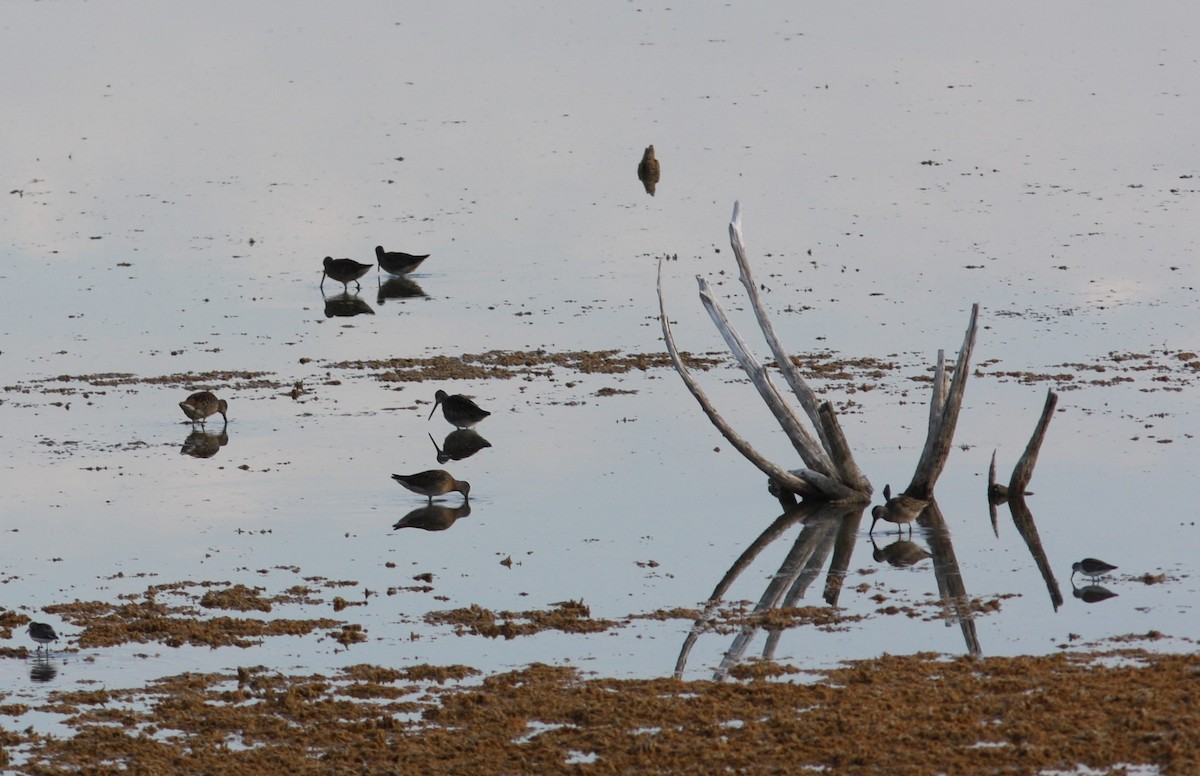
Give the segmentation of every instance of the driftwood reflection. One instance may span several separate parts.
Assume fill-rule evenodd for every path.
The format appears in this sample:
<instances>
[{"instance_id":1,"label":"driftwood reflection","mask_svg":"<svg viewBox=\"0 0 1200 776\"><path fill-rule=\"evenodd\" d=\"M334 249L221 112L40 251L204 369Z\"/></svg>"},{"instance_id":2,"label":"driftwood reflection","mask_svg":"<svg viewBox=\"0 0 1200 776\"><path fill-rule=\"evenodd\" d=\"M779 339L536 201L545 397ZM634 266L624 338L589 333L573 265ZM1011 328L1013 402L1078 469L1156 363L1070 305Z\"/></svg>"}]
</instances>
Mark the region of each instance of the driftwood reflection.
<instances>
[{"instance_id":1,"label":"driftwood reflection","mask_svg":"<svg viewBox=\"0 0 1200 776\"><path fill-rule=\"evenodd\" d=\"M337 295L324 297L324 314L326 318L337 317L351 317L362 314L374 314L374 311L366 301L356 295L352 295L346 292Z\"/></svg>"},{"instance_id":2,"label":"driftwood reflection","mask_svg":"<svg viewBox=\"0 0 1200 776\"><path fill-rule=\"evenodd\" d=\"M1056 406L1058 397L1053 391L1048 391L1041 416L1027 447L1015 468L1007 486L997 483L996 478L995 451L993 453L989 473L988 499L990 515L994 533L998 536L997 507L1007 502L1015 527L1026 544L1045 583L1055 612L1063 603L1064 599L1037 530L1032 513L1025 500L1025 495L1033 495L1025 490L1032 476L1034 466Z\"/></svg>"},{"instance_id":3,"label":"driftwood reflection","mask_svg":"<svg viewBox=\"0 0 1200 776\"><path fill-rule=\"evenodd\" d=\"M222 447L228 444L229 440L227 430L223 428L220 432L211 432L201 429L197 429L190 432L182 444L180 454L198 458L210 458L216 455Z\"/></svg>"},{"instance_id":4,"label":"driftwood reflection","mask_svg":"<svg viewBox=\"0 0 1200 776\"><path fill-rule=\"evenodd\" d=\"M717 680L723 679L743 659L760 627L768 631L763 654L764 659L772 659L784 627L767 625L770 610L792 608L803 598L813 582L825 570L823 601L833 608L837 605L858 536L864 509L862 504L834 504L810 500L788 509L744 550L717 584L684 642L675 667L675 677L682 677L690 652L701 635L714 629L725 594L765 548L783 536L795 525L802 524L801 532L726 652L714 675ZM928 557L933 557L933 567L948 622L958 621L962 628L968 652L974 656L981 653L971 610L948 530L936 503L931 502L918 520L929 538L931 551L927 552L911 541L901 541L881 550L875 544L876 560L897 565L910 565ZM898 546L894 559L887 559L887 549ZM905 552L911 561L906 564L901 557Z\"/></svg>"},{"instance_id":5,"label":"driftwood reflection","mask_svg":"<svg viewBox=\"0 0 1200 776\"><path fill-rule=\"evenodd\" d=\"M977 632L970 598L967 594L948 528L936 500L932 500L918 519L928 541L936 580L947 626L957 621L961 628L968 653L974 656L982 654Z\"/></svg>"}]
</instances>

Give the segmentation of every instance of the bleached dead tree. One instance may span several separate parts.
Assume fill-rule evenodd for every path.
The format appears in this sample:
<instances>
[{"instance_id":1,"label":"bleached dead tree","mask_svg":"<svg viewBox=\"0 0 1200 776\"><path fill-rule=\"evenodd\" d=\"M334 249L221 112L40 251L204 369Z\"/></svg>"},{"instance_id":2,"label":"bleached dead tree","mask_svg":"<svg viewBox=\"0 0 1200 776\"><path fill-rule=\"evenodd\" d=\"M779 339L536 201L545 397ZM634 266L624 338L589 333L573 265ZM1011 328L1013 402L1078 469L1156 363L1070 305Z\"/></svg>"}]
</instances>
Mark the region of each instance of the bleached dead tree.
<instances>
[{"instance_id":1,"label":"bleached dead tree","mask_svg":"<svg viewBox=\"0 0 1200 776\"><path fill-rule=\"evenodd\" d=\"M697 275L701 300L734 357L743 368L798 453L805 468L789 469L764 457L721 416L680 358L665 308L660 260L657 287L664 340L677 372L715 426L740 453L767 475L775 486L807 499L866 502L874 492L871 484L856 463L831 403L819 400L781 344L759 296L742 239L739 203L735 203L729 229L731 245L739 268L739 274L757 320L779 370L805 413L802 417L785 400L764 366L755 356L729 320L721 304L705 279ZM927 500L947 460L963 395L977 326L978 306L974 304L966 336L951 376L947 375L944 353L939 351L931 401L928 437L914 477L905 494Z\"/></svg>"}]
</instances>

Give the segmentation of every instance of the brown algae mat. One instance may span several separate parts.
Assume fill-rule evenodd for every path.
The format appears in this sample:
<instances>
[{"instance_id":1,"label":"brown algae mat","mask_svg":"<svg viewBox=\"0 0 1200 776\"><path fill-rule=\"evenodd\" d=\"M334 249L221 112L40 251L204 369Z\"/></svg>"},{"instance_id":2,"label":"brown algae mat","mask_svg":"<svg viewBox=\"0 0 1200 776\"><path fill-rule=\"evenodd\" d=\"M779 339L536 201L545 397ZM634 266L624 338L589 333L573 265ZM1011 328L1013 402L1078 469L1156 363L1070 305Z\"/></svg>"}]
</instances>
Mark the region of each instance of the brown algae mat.
<instances>
[{"instance_id":1,"label":"brown algae mat","mask_svg":"<svg viewBox=\"0 0 1200 776\"><path fill-rule=\"evenodd\" d=\"M770 678L796 669L769 663L746 664L735 682L586 678L574 669L539 665L481 678L462 666L350 667L332 675L283 676L255 668L239 668L235 675L189 674L162 679L135 690L92 690L52 693L45 709L64 716L71 736L0 729L0 766L22 773L300 773L788 773L813 768L825 773L948 774L1026 774L1085 766L1108 773L1150 764L1171 775L1200 773L1200 657L1129 650L1096 655L971 659L919 655L862 660L822 674L815 683L791 683ZM0 715L16 716L29 709L0 697Z\"/></svg>"}]
</instances>

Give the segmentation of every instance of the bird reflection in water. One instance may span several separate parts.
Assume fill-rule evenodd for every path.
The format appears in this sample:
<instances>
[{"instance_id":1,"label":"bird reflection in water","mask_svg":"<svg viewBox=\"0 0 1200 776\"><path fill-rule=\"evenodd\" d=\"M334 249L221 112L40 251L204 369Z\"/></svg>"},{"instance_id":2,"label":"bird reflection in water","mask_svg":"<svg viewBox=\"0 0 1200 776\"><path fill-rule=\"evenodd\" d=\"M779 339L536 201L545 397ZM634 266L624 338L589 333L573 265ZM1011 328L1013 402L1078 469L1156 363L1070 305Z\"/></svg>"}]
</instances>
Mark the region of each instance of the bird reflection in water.
<instances>
[{"instance_id":1,"label":"bird reflection in water","mask_svg":"<svg viewBox=\"0 0 1200 776\"><path fill-rule=\"evenodd\" d=\"M1072 578L1073 596L1088 604L1100 602L1119 595L1104 587L1096 584L1089 584L1082 587L1076 587Z\"/></svg>"},{"instance_id":2,"label":"bird reflection in water","mask_svg":"<svg viewBox=\"0 0 1200 776\"><path fill-rule=\"evenodd\" d=\"M199 429L189 433L182 444L180 454L198 458L210 458L216 455L220 448L228 444L229 440L227 430L223 429L219 433L214 433Z\"/></svg>"},{"instance_id":3,"label":"bird reflection in water","mask_svg":"<svg viewBox=\"0 0 1200 776\"><path fill-rule=\"evenodd\" d=\"M324 297L324 313L326 318L339 317L351 317L363 314L374 314L374 311L368 303L355 295L351 295L347 291L339 295Z\"/></svg>"},{"instance_id":4,"label":"bird reflection in water","mask_svg":"<svg viewBox=\"0 0 1200 776\"><path fill-rule=\"evenodd\" d=\"M30 669L30 680L35 683L44 683L52 681L57 677L58 670L48 654L44 653L40 654L35 654Z\"/></svg>"},{"instance_id":5,"label":"bird reflection in water","mask_svg":"<svg viewBox=\"0 0 1200 776\"><path fill-rule=\"evenodd\" d=\"M442 531L448 529L460 518L470 515L471 509L469 502L465 502L460 506L454 508L441 505L429 505L412 510L394 525L392 529L415 528L428 531Z\"/></svg>"},{"instance_id":6,"label":"bird reflection in water","mask_svg":"<svg viewBox=\"0 0 1200 776\"><path fill-rule=\"evenodd\" d=\"M429 437L434 445L437 452L437 460L441 465L453 460L463 460L492 445L477 432L471 429L457 429L446 436L440 448L431 434Z\"/></svg>"},{"instance_id":7,"label":"bird reflection in water","mask_svg":"<svg viewBox=\"0 0 1200 776\"><path fill-rule=\"evenodd\" d=\"M876 562L886 562L892 566L899 568L910 567L925 559L932 557L931 553L916 543L910 540L900 539L882 548L877 545L872 535L871 542L873 546L873 557Z\"/></svg>"},{"instance_id":8,"label":"bird reflection in water","mask_svg":"<svg viewBox=\"0 0 1200 776\"><path fill-rule=\"evenodd\" d=\"M421 286L412 280L405 277L392 277L385 281L378 281L377 304L382 305L389 299L401 299L423 297L428 297Z\"/></svg>"}]
</instances>

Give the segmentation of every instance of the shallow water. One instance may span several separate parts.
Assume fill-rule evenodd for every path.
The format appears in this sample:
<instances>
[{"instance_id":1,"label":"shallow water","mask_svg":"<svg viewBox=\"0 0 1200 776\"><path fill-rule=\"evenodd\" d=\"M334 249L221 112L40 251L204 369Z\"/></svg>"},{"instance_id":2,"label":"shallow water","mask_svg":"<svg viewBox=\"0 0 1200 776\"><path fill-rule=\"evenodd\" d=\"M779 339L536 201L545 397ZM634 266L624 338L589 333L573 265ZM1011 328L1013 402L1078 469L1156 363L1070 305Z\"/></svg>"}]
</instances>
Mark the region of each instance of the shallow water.
<instances>
[{"instance_id":1,"label":"shallow water","mask_svg":"<svg viewBox=\"0 0 1200 776\"><path fill-rule=\"evenodd\" d=\"M725 232L734 199L742 200L746 239L781 337L793 350L895 361L877 391L832 386L860 464L879 490L906 485L924 440L926 371L940 348L957 351L972 301L983 305L976 364L939 498L968 595L1002 604L973 620L982 655L1039 653L1159 630L1155 648L1194 649L1197 396L1187 352L1200 342L1196 287L1194 10L1182 4L1147 9L1013 6L986 14L938 2L870 16L852 8L607 6L551 10L529 4L410 9L362 3L351 18L319 3L191 8L63 2L12 4L1 32L6 71L37 73L3 87L11 114L25 117L1 130L9 204L1 213L7 310L0 336L0 486L5 494L5 605L73 633L40 608L77 599L110 601L168 581L241 582L275 594L311 576L360 584L320 593L325 605L280 607L280 617L327 616L362 624L369 640L348 650L317 635L217 650L144 645L54 654L54 688L92 681L127 686L183 670L227 670L248 664L317 672L352 663L464 662L487 671L546 660L619 676L669 675L692 623L636 619L600 635L541 634L507 641L458 636L422 621L425 612L469 606L519 611L580 599L604 619L700 605L737 557L781 512L760 475L717 434L670 369L605 376L560 369L527 379L386 383L335 362L508 351L663 351L653 281L662 255L669 311L681 349L724 352L695 295L694 274L709 276L756 347ZM888 652L966 652L962 629L936 617L938 588L929 560L901 570L872 560L867 517L859 526L838 606L867 619L831 633L804 626L784 631L773 656L808 668ZM471 513L443 532L393 531L391 525L423 502L388 476L433 467L446 422L427 418L435 389L472 394L494 414L478 427L493 447L446 467L472 483ZM1030 508L1065 602L1058 609L1006 511L994 536L984 494L993 449L1005 481L1035 425L1049 382L997 377L1003 370L1133 382L1064 390L1031 484ZM223 388L231 403L228 442L207 460L179 454L190 429L174 405L189 392L176 381L92 387L79 376L123 372L142 379L211 371L267 373L275 386ZM377 244L432 256L412 278L427 296L380 301L374 272L358 294L374 314L329 318L319 283L323 255L369 260ZM699 375L720 409L764 452L792 466L791 448L740 373L727 366ZM1070 562L1091 554L1119 565L1111 600L1088 606L1070 595ZM799 533L798 526L765 550L725 598L757 601ZM733 637L707 633L691 651L685 676L709 676ZM664 165L656 196L646 196L633 170L650 142ZM3 689L33 695L32 661L0 660ZM430 571L434 591L387 593ZM362 598L364 588L379 594L334 615L330 598ZM821 606L822 575L799 603ZM877 611L913 602L919 617Z\"/></svg>"}]
</instances>

